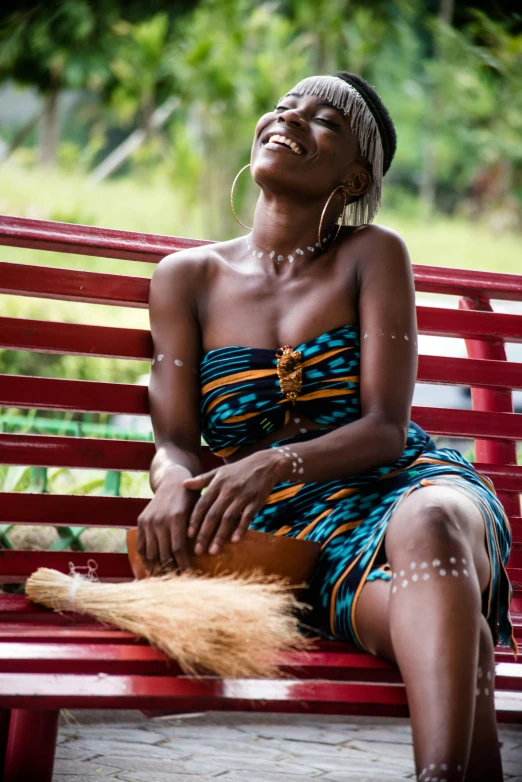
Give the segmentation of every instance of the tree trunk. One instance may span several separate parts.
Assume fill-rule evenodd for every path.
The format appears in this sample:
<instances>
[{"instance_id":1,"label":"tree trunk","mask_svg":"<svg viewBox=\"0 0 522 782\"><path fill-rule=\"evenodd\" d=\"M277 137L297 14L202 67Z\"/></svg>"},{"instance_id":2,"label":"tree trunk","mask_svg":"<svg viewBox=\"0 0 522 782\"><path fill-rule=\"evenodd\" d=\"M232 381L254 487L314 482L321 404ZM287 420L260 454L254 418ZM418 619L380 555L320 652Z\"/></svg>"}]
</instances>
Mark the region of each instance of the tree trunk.
<instances>
[{"instance_id":1,"label":"tree trunk","mask_svg":"<svg viewBox=\"0 0 522 782\"><path fill-rule=\"evenodd\" d=\"M422 154L423 161L420 182L420 198L429 214L434 210L436 198L436 169L437 165L435 147L435 138L437 131L437 125L440 108L440 100L437 90L437 86L433 85L428 92L431 98L427 119ZM448 25L452 25L454 10L454 0L440 0L438 17L440 22ZM437 60L440 56L439 47L435 46L434 56Z\"/></svg>"},{"instance_id":2,"label":"tree trunk","mask_svg":"<svg viewBox=\"0 0 522 782\"><path fill-rule=\"evenodd\" d=\"M50 167L56 167L58 156L59 130L59 98L60 90L59 85L55 83L44 97L44 109L42 115L40 127L40 163L45 166Z\"/></svg>"}]
</instances>

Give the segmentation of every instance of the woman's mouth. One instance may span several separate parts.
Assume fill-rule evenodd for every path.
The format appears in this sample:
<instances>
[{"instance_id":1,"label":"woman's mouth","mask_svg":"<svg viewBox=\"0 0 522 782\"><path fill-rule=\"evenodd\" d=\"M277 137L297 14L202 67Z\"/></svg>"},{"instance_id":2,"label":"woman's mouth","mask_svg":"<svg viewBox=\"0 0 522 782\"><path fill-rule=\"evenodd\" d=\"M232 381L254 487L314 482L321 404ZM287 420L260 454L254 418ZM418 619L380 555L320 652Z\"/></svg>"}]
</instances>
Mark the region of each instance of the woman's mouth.
<instances>
[{"instance_id":1,"label":"woman's mouth","mask_svg":"<svg viewBox=\"0 0 522 782\"><path fill-rule=\"evenodd\" d=\"M304 151L301 146L294 141L283 135L274 134L269 137L267 142L265 142L265 147L276 149L280 149L282 148L288 150L291 154L302 155Z\"/></svg>"}]
</instances>

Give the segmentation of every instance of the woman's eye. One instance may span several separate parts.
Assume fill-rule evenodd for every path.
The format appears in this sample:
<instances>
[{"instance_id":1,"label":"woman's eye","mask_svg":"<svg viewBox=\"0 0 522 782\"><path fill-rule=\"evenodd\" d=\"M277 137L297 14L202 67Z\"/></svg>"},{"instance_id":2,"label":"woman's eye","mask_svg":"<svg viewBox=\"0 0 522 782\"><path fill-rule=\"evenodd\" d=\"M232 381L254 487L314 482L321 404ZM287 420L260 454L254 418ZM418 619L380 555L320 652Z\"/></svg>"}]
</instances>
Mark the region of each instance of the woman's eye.
<instances>
[{"instance_id":1,"label":"woman's eye","mask_svg":"<svg viewBox=\"0 0 522 782\"><path fill-rule=\"evenodd\" d=\"M322 117L316 117L317 120L325 123L333 128L338 128L339 126L338 124L326 118Z\"/></svg>"},{"instance_id":2,"label":"woman's eye","mask_svg":"<svg viewBox=\"0 0 522 782\"><path fill-rule=\"evenodd\" d=\"M276 105L274 110L279 110L284 111L282 110L287 110L288 107L280 105Z\"/></svg>"}]
</instances>

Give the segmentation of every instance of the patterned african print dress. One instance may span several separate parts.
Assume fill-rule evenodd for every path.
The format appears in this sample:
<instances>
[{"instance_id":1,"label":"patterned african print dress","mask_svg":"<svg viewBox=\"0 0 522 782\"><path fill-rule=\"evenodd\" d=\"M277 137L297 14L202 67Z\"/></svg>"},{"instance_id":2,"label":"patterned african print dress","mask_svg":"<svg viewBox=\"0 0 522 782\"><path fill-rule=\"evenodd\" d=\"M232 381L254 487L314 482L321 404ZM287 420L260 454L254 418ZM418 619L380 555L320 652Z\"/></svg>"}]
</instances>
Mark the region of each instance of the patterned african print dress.
<instances>
[{"instance_id":1,"label":"patterned african print dress","mask_svg":"<svg viewBox=\"0 0 522 782\"><path fill-rule=\"evenodd\" d=\"M317 567L306 594L306 600L313 608L306 621L326 636L350 642L363 648L354 620L356 602L365 582L377 579L389 580L393 577L382 544L390 517L403 499L418 488L434 484L455 488L470 497L480 509L484 520L492 575L482 608L490 627L494 641L517 651L509 612L512 590L505 568L511 547L511 531L508 519L489 479L481 474L456 450L438 447L422 429L412 422L409 427L406 448L396 463L354 477L321 482L283 482L277 484L263 507L250 524L251 529L320 542L322 547ZM280 359L273 350L235 346L228 346L207 352L202 359L200 372L202 389L201 412L203 437L214 454L224 457L280 428L293 417L298 423L300 414L320 424L321 428L307 431L303 426L299 434L271 443L272 447L300 442L320 436L334 427L348 424L360 417L359 379L360 347L359 328L353 324L334 329L293 348L298 357L301 386L294 404L284 395L278 371ZM456 572L465 578L467 563L463 561Z\"/></svg>"}]
</instances>

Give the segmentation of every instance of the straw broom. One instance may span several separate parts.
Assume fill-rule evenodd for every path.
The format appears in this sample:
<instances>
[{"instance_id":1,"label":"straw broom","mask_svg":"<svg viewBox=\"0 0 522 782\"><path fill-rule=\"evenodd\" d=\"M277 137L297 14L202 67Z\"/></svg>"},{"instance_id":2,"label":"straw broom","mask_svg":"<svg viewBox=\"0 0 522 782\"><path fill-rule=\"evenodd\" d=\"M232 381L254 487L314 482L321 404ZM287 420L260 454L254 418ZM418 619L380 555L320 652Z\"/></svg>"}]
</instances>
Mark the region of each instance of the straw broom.
<instances>
[{"instance_id":1,"label":"straw broom","mask_svg":"<svg viewBox=\"0 0 522 782\"><path fill-rule=\"evenodd\" d=\"M295 611L304 607L295 597L286 583L275 577L264 575L259 571L241 575L200 576L190 572L157 576L122 584L101 583L76 574L69 576L49 568L39 568L26 582L26 593L30 600L60 611L74 611L91 615L100 621L116 625L151 643L177 662L185 673L196 675L202 670L227 678L274 677L281 675L276 660L280 652L307 648L311 642L299 633Z\"/></svg>"}]
</instances>

